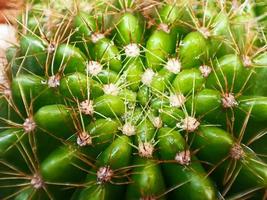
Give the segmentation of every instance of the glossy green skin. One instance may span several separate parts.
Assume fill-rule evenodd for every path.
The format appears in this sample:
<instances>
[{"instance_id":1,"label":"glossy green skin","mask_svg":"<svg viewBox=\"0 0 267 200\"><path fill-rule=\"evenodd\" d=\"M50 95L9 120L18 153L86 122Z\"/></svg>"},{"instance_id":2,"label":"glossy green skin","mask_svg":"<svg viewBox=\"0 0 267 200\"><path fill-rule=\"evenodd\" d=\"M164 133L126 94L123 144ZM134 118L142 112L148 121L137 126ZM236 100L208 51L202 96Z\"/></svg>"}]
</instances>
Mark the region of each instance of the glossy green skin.
<instances>
[{"instance_id":1,"label":"glossy green skin","mask_svg":"<svg viewBox=\"0 0 267 200\"><path fill-rule=\"evenodd\" d=\"M218 170L219 176L220 181L229 166L229 162L231 158L228 157L230 149L235 142L231 134L219 128L215 127L208 127L201 126L192 139L192 145L194 149L199 149L197 155L200 159L208 162L214 164L220 163L223 159L229 158L219 166ZM256 156L254 152L247 147L243 145L242 146L245 153L243 158L237 161L237 166L235 169L237 170L239 166L243 166L237 177L233 187L234 188L238 187L241 188L255 187L255 185L266 187L267 179L267 166ZM211 152L217 152L215 154Z\"/></svg>"},{"instance_id":2,"label":"glossy green skin","mask_svg":"<svg viewBox=\"0 0 267 200\"><path fill-rule=\"evenodd\" d=\"M256 25L252 23L251 24L251 20L255 19L253 11L247 5L247 10L236 14L231 20L231 25L230 27L233 37L234 40L241 52L245 52L247 50L247 46L253 41L250 39L248 39L248 28L246 27L250 26L249 31L249 37L252 38L257 36Z\"/></svg>"},{"instance_id":3,"label":"glossy green skin","mask_svg":"<svg viewBox=\"0 0 267 200\"><path fill-rule=\"evenodd\" d=\"M23 64L25 70L22 70L26 72L28 71L32 72L37 75L43 75L44 73L44 68L46 63L47 55L47 49L46 51L47 46L44 42L37 37L30 35L25 35L21 38L20 43L20 54L25 57Z\"/></svg>"},{"instance_id":4,"label":"glossy green skin","mask_svg":"<svg viewBox=\"0 0 267 200\"><path fill-rule=\"evenodd\" d=\"M228 155L230 149L234 143L234 141L231 135L227 132L220 128L211 126L200 126L200 127L192 137L192 146L194 149L198 149L199 147L199 151L197 155L199 159L204 159L209 162L214 164L219 162ZM216 152L216 154L215 154L211 152Z\"/></svg>"},{"instance_id":5,"label":"glossy green skin","mask_svg":"<svg viewBox=\"0 0 267 200\"><path fill-rule=\"evenodd\" d=\"M186 4L186 1L181 2L183 3L180 2L177 4L181 3L181 6L179 5L175 5L174 3L168 4L167 3L162 6L159 10L159 17L160 15L159 23L164 23L172 26L172 30L173 28L175 32L176 33L180 35L186 35L190 30L189 28L181 23L179 23L179 20L186 22L191 22L191 18L189 14L189 13L184 6ZM184 4L183 7L182 4L183 4Z\"/></svg>"},{"instance_id":6,"label":"glossy green skin","mask_svg":"<svg viewBox=\"0 0 267 200\"><path fill-rule=\"evenodd\" d=\"M182 13L178 6L170 5L171 4L167 4L165 5L160 9L159 13L161 22L164 23L168 24L172 24L176 22L181 17Z\"/></svg>"},{"instance_id":7,"label":"glossy green skin","mask_svg":"<svg viewBox=\"0 0 267 200\"><path fill-rule=\"evenodd\" d=\"M137 94L131 90L127 89L122 89L119 93L118 95L123 101L127 103L132 103L130 104L135 105L137 96Z\"/></svg>"},{"instance_id":8,"label":"glossy green skin","mask_svg":"<svg viewBox=\"0 0 267 200\"><path fill-rule=\"evenodd\" d=\"M232 40L230 31L230 21L228 16L227 13L223 12L221 12L217 14L213 21L213 26L214 26L211 31L212 36L210 39L210 55L212 55L217 54L215 55L219 58L225 55L234 53L234 51L230 46L228 41L230 41ZM225 38L226 40L227 41L223 41L222 38Z\"/></svg>"},{"instance_id":9,"label":"glossy green skin","mask_svg":"<svg viewBox=\"0 0 267 200\"><path fill-rule=\"evenodd\" d=\"M147 65L151 68L156 71L160 70L162 68L162 64L167 58L170 54L174 53L176 45L176 40L172 33L167 33L161 30L155 30L149 38L146 44L146 49L145 53Z\"/></svg>"},{"instance_id":10,"label":"glossy green skin","mask_svg":"<svg viewBox=\"0 0 267 200\"><path fill-rule=\"evenodd\" d=\"M252 150L245 146L243 148L246 154L244 158L240 160L240 165L242 165L242 169L238 175L237 180L237 181L233 187L240 188L238 187L242 188L242 185L245 185L244 189L245 188L249 186L251 187L251 188L256 186L254 185L265 187L266 189L267 183L267 167L266 163L261 160Z\"/></svg>"},{"instance_id":11,"label":"glossy green skin","mask_svg":"<svg viewBox=\"0 0 267 200\"><path fill-rule=\"evenodd\" d=\"M25 107L23 103L22 96L24 96L27 104L29 107L30 103L33 103L33 106L34 112L42 106L56 103L60 103L62 100L60 97L59 93L55 89L51 88L49 88L47 84L45 84L46 80L43 78L38 76L27 74L21 74L12 80L12 84L11 86L13 99L18 107L19 107L22 112L25 108Z\"/></svg>"},{"instance_id":12,"label":"glossy green skin","mask_svg":"<svg viewBox=\"0 0 267 200\"><path fill-rule=\"evenodd\" d=\"M191 163L187 166L183 166L176 163L171 163L163 164L164 177L166 178L166 182L169 183L169 187L174 187L180 184L184 184L173 191L171 195L173 199L178 199L203 200L201 199L210 200L216 200L216 191L213 184L210 179L206 177L207 175L203 168L197 159L193 156ZM161 160L174 160L176 154L183 151L187 149L185 141L178 131L175 131L170 128L162 128L159 130L158 137L159 142L158 144L160 155Z\"/></svg>"},{"instance_id":13,"label":"glossy green skin","mask_svg":"<svg viewBox=\"0 0 267 200\"><path fill-rule=\"evenodd\" d=\"M15 146L15 144L19 142L22 138L24 131L20 129L8 129L6 130L1 132L0 135L0 158L4 158L6 154L10 154L10 149L12 152L12 150Z\"/></svg>"},{"instance_id":14,"label":"glossy green skin","mask_svg":"<svg viewBox=\"0 0 267 200\"><path fill-rule=\"evenodd\" d=\"M221 99L222 98L220 93L218 90L208 89L204 89L199 92L199 93L195 94L194 98L192 100L192 97L186 101L186 106L187 112L191 113L193 109L196 116L202 119L207 121L209 123L216 123L220 122L221 126L226 126L226 116L229 115L228 110L223 108L222 106ZM193 105L192 103L193 100Z\"/></svg>"},{"instance_id":15,"label":"glossy green skin","mask_svg":"<svg viewBox=\"0 0 267 200\"><path fill-rule=\"evenodd\" d=\"M111 70L107 69L103 69L97 76L93 76L93 79L97 81L102 84L116 83L117 80L118 82L119 75L115 72Z\"/></svg>"},{"instance_id":16,"label":"glossy green skin","mask_svg":"<svg viewBox=\"0 0 267 200\"><path fill-rule=\"evenodd\" d=\"M60 81L60 85L59 89L61 94L69 98L74 99L74 98L80 100L86 99L87 96L90 91L90 78L87 78L87 76L78 72L71 74L69 74L61 79Z\"/></svg>"},{"instance_id":17,"label":"glossy green skin","mask_svg":"<svg viewBox=\"0 0 267 200\"><path fill-rule=\"evenodd\" d=\"M150 86L155 92L159 92L161 93L165 91L170 87L171 83L175 76L173 73L168 71L167 69L163 68L154 76L150 85Z\"/></svg>"},{"instance_id":18,"label":"glossy green skin","mask_svg":"<svg viewBox=\"0 0 267 200\"><path fill-rule=\"evenodd\" d=\"M126 198L128 200L134 200L151 197L159 197L160 200L165 199L165 197L164 196L160 197L159 196L164 193L165 189L164 181L159 166L155 161L143 158L137 158L133 164L138 166L133 170L133 175L132 173L131 179L133 182L132 184L128 185L127 189Z\"/></svg>"},{"instance_id":19,"label":"glossy green skin","mask_svg":"<svg viewBox=\"0 0 267 200\"><path fill-rule=\"evenodd\" d=\"M127 45L131 43L137 43L137 44L141 43L143 37L144 31L144 24L142 24L142 20L139 19L138 16L135 15L129 12L127 12L123 14L123 15L120 19L118 24L116 27L117 34L116 35L116 39L120 44Z\"/></svg>"},{"instance_id":20,"label":"glossy green skin","mask_svg":"<svg viewBox=\"0 0 267 200\"><path fill-rule=\"evenodd\" d=\"M186 102L186 106L187 110L191 112L193 106L193 110L194 110L197 116L200 116L209 114L213 111L218 111L217 109L221 107L221 95L219 91L210 89L203 89L192 98ZM193 105L192 104L192 99L193 101Z\"/></svg>"},{"instance_id":21,"label":"glossy green skin","mask_svg":"<svg viewBox=\"0 0 267 200\"><path fill-rule=\"evenodd\" d=\"M73 200L115 200L120 198L123 191L122 191L121 187L110 185L112 184L107 184L103 185L94 183L95 182L96 178L97 177L91 177L87 178L87 181L93 183L81 192L80 195L75 194L73 198Z\"/></svg>"},{"instance_id":22,"label":"glossy green skin","mask_svg":"<svg viewBox=\"0 0 267 200\"><path fill-rule=\"evenodd\" d=\"M253 96L243 96L238 99L239 104L237 109L242 113L243 117L251 110L251 114L250 117L256 121L263 122L267 121L267 97Z\"/></svg>"},{"instance_id":23,"label":"glossy green skin","mask_svg":"<svg viewBox=\"0 0 267 200\"><path fill-rule=\"evenodd\" d=\"M130 121L126 121L131 123L133 123L131 124L136 125L141 122L143 118L143 113L144 115L142 108L138 107L135 107L133 112L130 112L131 116L130 114L130 117L126 118Z\"/></svg>"},{"instance_id":24,"label":"glossy green skin","mask_svg":"<svg viewBox=\"0 0 267 200\"><path fill-rule=\"evenodd\" d=\"M28 169L22 156L17 147L19 146L21 149L21 143L23 143L25 147L27 145L27 141L28 139L26 134L24 134L24 131L20 129L11 128L4 131L1 131L0 136L0 159L4 161L2 162L8 161L9 164L16 166L18 170L28 171ZM8 169L10 170L10 168L8 168L2 163L0 163L0 170L5 171ZM1 198L1 193L0 196Z\"/></svg>"},{"instance_id":25,"label":"glossy green skin","mask_svg":"<svg viewBox=\"0 0 267 200\"><path fill-rule=\"evenodd\" d=\"M255 12L256 15L261 17L261 21L266 23L267 21L267 17L263 14L267 13L267 2L266 2L259 0L255 0L254 8Z\"/></svg>"},{"instance_id":26,"label":"glossy green skin","mask_svg":"<svg viewBox=\"0 0 267 200\"><path fill-rule=\"evenodd\" d=\"M89 55L90 55L90 47L91 49L93 45L92 44L90 41L91 34L96 31L97 25L96 21L93 15L83 12L79 12L73 19L72 26L74 30L74 32L72 36L71 35L71 40L84 54Z\"/></svg>"},{"instance_id":27,"label":"glossy green skin","mask_svg":"<svg viewBox=\"0 0 267 200\"><path fill-rule=\"evenodd\" d=\"M247 79L252 72L249 68L245 68L241 60L238 56L233 54L229 54L222 57L214 64L216 64L215 71L209 75L206 84L207 87L212 89L216 88L223 91L228 92L230 91L235 93L240 91L246 82ZM250 87L249 81L245 88Z\"/></svg>"},{"instance_id":28,"label":"glossy green skin","mask_svg":"<svg viewBox=\"0 0 267 200\"><path fill-rule=\"evenodd\" d=\"M255 77L252 81L253 81L251 85L252 85L251 89L249 90L248 90L247 94L250 95L267 96L267 84L265 80L265 78L267 75L267 52L262 52L264 53L260 54L254 58L253 58L252 62L253 62L252 66L256 72Z\"/></svg>"},{"instance_id":29,"label":"glossy green skin","mask_svg":"<svg viewBox=\"0 0 267 200\"><path fill-rule=\"evenodd\" d=\"M78 154L77 149L74 148L70 146L62 146L62 147L58 149L48 156L46 160L42 162L41 167L41 173L45 181L62 181L76 181L81 179L81 175L79 175L83 172L76 167L71 164L73 164L78 162Z\"/></svg>"},{"instance_id":30,"label":"glossy green skin","mask_svg":"<svg viewBox=\"0 0 267 200\"><path fill-rule=\"evenodd\" d=\"M139 88L141 81L141 77L143 73L144 69L143 62L142 64L141 58L137 57L139 58L130 59L127 63L126 65L127 69L125 72L126 74L127 83L129 84L130 89L136 92Z\"/></svg>"},{"instance_id":31,"label":"glossy green skin","mask_svg":"<svg viewBox=\"0 0 267 200\"><path fill-rule=\"evenodd\" d=\"M151 101L150 108L154 111L152 112L156 112L156 114L160 113L160 109L165 108L163 107L168 107L170 103L169 102L167 98L164 98L162 95L162 98L157 97L152 99Z\"/></svg>"},{"instance_id":32,"label":"glossy green skin","mask_svg":"<svg viewBox=\"0 0 267 200\"><path fill-rule=\"evenodd\" d=\"M101 116L110 117L119 117L123 115L125 111L125 107L124 103L121 99L116 96L110 95L106 95L105 93L105 95L98 97L94 102L94 109L97 115Z\"/></svg>"},{"instance_id":33,"label":"glossy green skin","mask_svg":"<svg viewBox=\"0 0 267 200\"><path fill-rule=\"evenodd\" d=\"M45 191L41 189L37 190L32 187L29 188L25 190L24 190L17 195L14 200L26 200L30 199L35 200L41 200L39 199L45 200L49 200L49 198L45 192Z\"/></svg>"},{"instance_id":34,"label":"glossy green skin","mask_svg":"<svg viewBox=\"0 0 267 200\"><path fill-rule=\"evenodd\" d=\"M162 160L173 160L175 159L175 155L180 152L186 150L186 143L184 139L181 134L177 131L167 127L164 127L160 129L157 135L159 151L159 155ZM179 165L178 163L175 165Z\"/></svg>"},{"instance_id":35,"label":"glossy green skin","mask_svg":"<svg viewBox=\"0 0 267 200\"><path fill-rule=\"evenodd\" d=\"M132 8L131 7L134 3L134 1L132 0L123 0L125 1L117 0L113 0L113 2L112 2L115 7L120 10L128 8Z\"/></svg>"},{"instance_id":36,"label":"glossy green skin","mask_svg":"<svg viewBox=\"0 0 267 200\"><path fill-rule=\"evenodd\" d=\"M54 151L41 163L40 170L43 180L49 182L56 184L48 184L48 191L53 195L55 199L65 198L69 198L73 191L73 188L64 190L64 188L68 188L68 186L57 185L56 183L68 183L73 184L78 183L82 180L85 175L84 171L79 168L85 168L89 166L85 165L79 158L79 154L77 149L72 146L67 145L60 147Z\"/></svg>"},{"instance_id":37,"label":"glossy green skin","mask_svg":"<svg viewBox=\"0 0 267 200\"><path fill-rule=\"evenodd\" d=\"M196 91L200 89L205 81L204 77L202 75L198 69L185 69L178 74L172 83L172 84L174 88L175 92L179 92L183 94L187 94L194 91L196 94Z\"/></svg>"},{"instance_id":38,"label":"glossy green skin","mask_svg":"<svg viewBox=\"0 0 267 200\"><path fill-rule=\"evenodd\" d=\"M115 140L101 153L97 159L96 165L99 169L99 167L110 166L111 170L116 170L125 167L127 167L130 163L132 148L130 144L130 139L126 136L120 136ZM122 185L115 185L111 183L107 183L97 184L97 178L95 174L88 174L86 181L90 184L86 189L83 189L77 199L81 200L90 199L102 199L100 200L109 199L114 199L119 198L124 189ZM119 178L114 177L112 181L115 182L122 181L120 180L115 180Z\"/></svg>"},{"instance_id":39,"label":"glossy green skin","mask_svg":"<svg viewBox=\"0 0 267 200\"><path fill-rule=\"evenodd\" d=\"M98 167L105 166L110 166L113 170L128 166L130 162L131 154L132 150L131 141L129 137L125 136L120 136L112 142L110 146L109 146L101 153L97 159L96 164Z\"/></svg>"},{"instance_id":40,"label":"glossy green skin","mask_svg":"<svg viewBox=\"0 0 267 200\"><path fill-rule=\"evenodd\" d=\"M96 25L97 27L95 20L93 16L89 14L84 12L80 12L74 17L73 22L73 28L76 30L74 34L76 40L77 39L85 39L91 36L91 35L96 29Z\"/></svg>"},{"instance_id":41,"label":"glossy green skin","mask_svg":"<svg viewBox=\"0 0 267 200\"><path fill-rule=\"evenodd\" d=\"M56 49L56 51L53 65L51 67L51 71L54 71L52 72L57 73L59 70L64 72L65 74L70 73L77 72L86 73L86 58L84 54L77 48L69 44L60 44Z\"/></svg>"},{"instance_id":42,"label":"glossy green skin","mask_svg":"<svg viewBox=\"0 0 267 200\"><path fill-rule=\"evenodd\" d=\"M98 119L94 121L93 121L86 127L86 131L89 133L92 138L92 147L90 147L91 154L96 156L100 153L111 143L118 131L120 125L118 121L107 118L109 119Z\"/></svg>"},{"instance_id":43,"label":"glossy green skin","mask_svg":"<svg viewBox=\"0 0 267 200\"><path fill-rule=\"evenodd\" d=\"M197 9L205 9L205 11L198 13L197 13L200 18L203 19L205 16L206 24L211 23L212 20L217 16L220 11L219 6L217 6L217 4L216 0L207 0L205 3L205 5L197 5L200 7ZM216 26L215 24L214 26Z\"/></svg>"},{"instance_id":44,"label":"glossy green skin","mask_svg":"<svg viewBox=\"0 0 267 200\"><path fill-rule=\"evenodd\" d=\"M12 47L7 48L6 52L5 52L7 60L10 66L13 77L14 76L16 75L20 68L22 60L24 59L19 57L21 56L20 55L19 48L14 46L10 46ZM22 68L21 68L22 70L24 69Z\"/></svg>"},{"instance_id":45,"label":"glossy green skin","mask_svg":"<svg viewBox=\"0 0 267 200\"><path fill-rule=\"evenodd\" d=\"M201 60L205 60L209 50L208 49L208 45L206 40L201 33L197 32L190 32L190 33L186 35L186 36L183 40L183 44L180 49L180 57L183 68L187 68L198 67L202 64L201 61Z\"/></svg>"},{"instance_id":46,"label":"glossy green skin","mask_svg":"<svg viewBox=\"0 0 267 200\"><path fill-rule=\"evenodd\" d=\"M136 132L135 143L138 144L141 142L151 142L155 137L156 130L152 123L149 119L146 119L141 122L141 124L140 122L136 128Z\"/></svg>"},{"instance_id":47,"label":"glossy green skin","mask_svg":"<svg viewBox=\"0 0 267 200\"><path fill-rule=\"evenodd\" d=\"M76 132L75 129L73 119L71 114L71 110L64 105L60 104L56 104L54 105L50 105L44 106L37 111L34 116L34 120L39 128L40 129L48 132L60 138L67 138Z\"/></svg>"},{"instance_id":48,"label":"glossy green skin","mask_svg":"<svg viewBox=\"0 0 267 200\"><path fill-rule=\"evenodd\" d=\"M41 35L41 31L44 31L43 24L44 26L45 19L40 16L40 13L28 12L27 14L23 13L22 12L20 16L19 14L17 21L18 19L18 28L20 32L27 33L28 35L32 35L34 36L38 35L39 36Z\"/></svg>"},{"instance_id":49,"label":"glossy green skin","mask_svg":"<svg viewBox=\"0 0 267 200\"><path fill-rule=\"evenodd\" d=\"M137 99L139 103L143 106L145 106L149 101L151 93L149 87L148 87L144 85L145 86L141 86L138 91L137 94Z\"/></svg>"},{"instance_id":50,"label":"glossy green skin","mask_svg":"<svg viewBox=\"0 0 267 200\"><path fill-rule=\"evenodd\" d=\"M162 107L160 111L160 117L163 123L167 125L169 127L176 127L177 122L184 118L184 113L181 109L174 107Z\"/></svg>"},{"instance_id":51,"label":"glossy green skin","mask_svg":"<svg viewBox=\"0 0 267 200\"><path fill-rule=\"evenodd\" d=\"M120 72L122 68L121 58L120 57L120 53L118 49L115 45L111 40L107 38L103 38L96 42L94 46L94 53L93 57L94 59L99 61L103 64L106 65L107 68L112 70L116 72Z\"/></svg>"},{"instance_id":52,"label":"glossy green skin","mask_svg":"<svg viewBox=\"0 0 267 200\"><path fill-rule=\"evenodd\" d=\"M60 81L59 91L63 96L73 100L77 99L81 101L87 99L89 93L90 97L90 98L94 99L98 97L103 95L103 92L102 87L99 83L95 81L83 74L78 72L70 74L69 74L63 77Z\"/></svg>"},{"instance_id":53,"label":"glossy green skin","mask_svg":"<svg viewBox=\"0 0 267 200\"><path fill-rule=\"evenodd\" d=\"M23 122L23 120L19 114L13 106L14 105L10 104L9 99L4 96L0 97L0 124L1 130L2 130L6 129L3 127L8 127L11 125L8 125L8 121L5 120L11 120L12 122L21 123Z\"/></svg>"}]
</instances>

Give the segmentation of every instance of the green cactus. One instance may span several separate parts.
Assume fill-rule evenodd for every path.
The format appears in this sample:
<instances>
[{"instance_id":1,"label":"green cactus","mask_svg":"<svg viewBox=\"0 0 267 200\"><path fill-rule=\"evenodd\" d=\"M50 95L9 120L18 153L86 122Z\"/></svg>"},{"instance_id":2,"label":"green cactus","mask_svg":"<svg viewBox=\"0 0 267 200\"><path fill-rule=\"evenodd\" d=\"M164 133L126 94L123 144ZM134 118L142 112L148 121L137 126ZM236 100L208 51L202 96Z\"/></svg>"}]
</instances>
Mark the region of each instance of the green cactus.
<instances>
[{"instance_id":1,"label":"green cactus","mask_svg":"<svg viewBox=\"0 0 267 200\"><path fill-rule=\"evenodd\" d=\"M267 75L266 32L267 28L265 6L261 1L236 1L196 0L184 1L168 0L160 1L104 0L90 1L80 0L67 3L60 1L35 1L27 4L25 12L18 18L18 44L9 48L6 53L7 60L8 78L0 78L0 199L12 199L19 200L34 199L107 200L118 199L145 200L168 199L213 200L266 199L267 181L266 137L267 107Z\"/></svg>"}]
</instances>

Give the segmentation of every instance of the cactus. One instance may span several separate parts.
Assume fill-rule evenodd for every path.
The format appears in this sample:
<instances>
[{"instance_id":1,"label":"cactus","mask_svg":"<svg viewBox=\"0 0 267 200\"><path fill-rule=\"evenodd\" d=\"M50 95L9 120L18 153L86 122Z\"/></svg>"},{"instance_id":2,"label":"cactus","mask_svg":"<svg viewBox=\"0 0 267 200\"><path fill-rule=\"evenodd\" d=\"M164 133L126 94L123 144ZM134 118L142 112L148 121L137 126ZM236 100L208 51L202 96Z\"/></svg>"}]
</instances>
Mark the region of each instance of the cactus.
<instances>
[{"instance_id":1,"label":"cactus","mask_svg":"<svg viewBox=\"0 0 267 200\"><path fill-rule=\"evenodd\" d=\"M18 27L18 44L9 48L6 53L8 79L1 79L0 114L0 199L66 199L75 200L140 199L144 200L167 199L209 200L226 199L266 199L267 179L266 141L267 101L266 69L267 65L266 42L266 16L264 4L259 1L218 1L214 0L196 1L177 1L173 0L157 1L101 0L90 2L82 1L72 1L66 6L60 1L27 3L25 12L17 19Z\"/></svg>"}]
</instances>

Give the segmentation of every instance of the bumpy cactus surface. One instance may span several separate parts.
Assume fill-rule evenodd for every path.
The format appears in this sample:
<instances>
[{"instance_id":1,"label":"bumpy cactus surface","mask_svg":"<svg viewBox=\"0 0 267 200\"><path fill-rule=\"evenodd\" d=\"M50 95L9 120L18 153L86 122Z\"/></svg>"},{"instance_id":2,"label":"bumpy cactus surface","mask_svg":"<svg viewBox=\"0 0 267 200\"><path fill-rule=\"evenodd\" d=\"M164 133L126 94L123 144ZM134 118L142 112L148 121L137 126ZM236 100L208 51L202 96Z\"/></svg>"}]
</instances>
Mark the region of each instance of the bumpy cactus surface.
<instances>
[{"instance_id":1,"label":"bumpy cactus surface","mask_svg":"<svg viewBox=\"0 0 267 200\"><path fill-rule=\"evenodd\" d=\"M267 199L267 80L267 7L265 1L249 0L245 1L193 0L138 1L130 0L99 0L94 2L82 1L65 1L37 2L26 5L25 12L17 19L19 44L10 47L6 53L8 78L1 78L0 115L0 199L26 200L31 199L110 200L114 199L145 200L170 199L185 200L236 200L251 199L256 200Z\"/></svg>"}]
</instances>

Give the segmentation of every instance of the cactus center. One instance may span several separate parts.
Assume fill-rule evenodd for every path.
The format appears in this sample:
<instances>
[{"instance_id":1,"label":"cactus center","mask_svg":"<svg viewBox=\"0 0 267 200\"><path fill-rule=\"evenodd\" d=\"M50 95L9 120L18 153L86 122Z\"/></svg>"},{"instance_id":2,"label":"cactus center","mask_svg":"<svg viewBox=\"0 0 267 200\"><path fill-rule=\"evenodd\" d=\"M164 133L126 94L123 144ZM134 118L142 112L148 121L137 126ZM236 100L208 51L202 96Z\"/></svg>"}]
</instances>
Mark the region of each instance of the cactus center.
<instances>
[{"instance_id":1,"label":"cactus center","mask_svg":"<svg viewBox=\"0 0 267 200\"><path fill-rule=\"evenodd\" d=\"M84 100L86 101L82 101L80 104L80 109L83 114L88 115L93 115L94 111L93 105L93 101L91 100Z\"/></svg>"},{"instance_id":2,"label":"cactus center","mask_svg":"<svg viewBox=\"0 0 267 200\"><path fill-rule=\"evenodd\" d=\"M122 128L122 133L128 136L136 135L135 134L135 130L136 132L135 126L133 126L133 125L129 123L125 123Z\"/></svg>"},{"instance_id":3,"label":"cactus center","mask_svg":"<svg viewBox=\"0 0 267 200\"><path fill-rule=\"evenodd\" d=\"M11 89L8 88L4 88L2 92L4 96L9 98L10 97L12 96L12 92Z\"/></svg>"},{"instance_id":4,"label":"cactus center","mask_svg":"<svg viewBox=\"0 0 267 200\"><path fill-rule=\"evenodd\" d=\"M243 63L245 67L249 67L252 66L252 62L249 56L245 55L244 57L243 55Z\"/></svg>"},{"instance_id":5,"label":"cactus center","mask_svg":"<svg viewBox=\"0 0 267 200\"><path fill-rule=\"evenodd\" d=\"M49 44L47 48L47 52L50 54L52 54L55 50L55 45L53 44Z\"/></svg>"},{"instance_id":6,"label":"cactus center","mask_svg":"<svg viewBox=\"0 0 267 200\"><path fill-rule=\"evenodd\" d=\"M103 86L103 90L105 94L114 95L112 96L117 96L119 92L119 88L114 84L110 83L112 84L107 84Z\"/></svg>"},{"instance_id":7,"label":"cactus center","mask_svg":"<svg viewBox=\"0 0 267 200\"><path fill-rule=\"evenodd\" d=\"M139 44L133 43L132 43L128 44L128 45L124 47L125 53L127 57L138 57L140 54L140 49L138 45Z\"/></svg>"},{"instance_id":8,"label":"cactus center","mask_svg":"<svg viewBox=\"0 0 267 200\"><path fill-rule=\"evenodd\" d=\"M164 23L160 23L158 27L158 29L163 31L167 33L170 33L170 29L168 25Z\"/></svg>"},{"instance_id":9,"label":"cactus center","mask_svg":"<svg viewBox=\"0 0 267 200\"><path fill-rule=\"evenodd\" d=\"M148 142L140 142L138 148L139 154L141 157L150 158L151 158L154 150L154 148L153 144L152 144Z\"/></svg>"},{"instance_id":10,"label":"cactus center","mask_svg":"<svg viewBox=\"0 0 267 200\"><path fill-rule=\"evenodd\" d=\"M210 67L206 65L201 65L199 68L200 71L203 77L207 78L211 72L212 71L211 67Z\"/></svg>"},{"instance_id":11,"label":"cactus center","mask_svg":"<svg viewBox=\"0 0 267 200\"><path fill-rule=\"evenodd\" d=\"M102 66L99 62L95 61L89 61L87 64L86 68L86 72L89 74L94 75L92 76L97 76L102 70Z\"/></svg>"},{"instance_id":12,"label":"cactus center","mask_svg":"<svg viewBox=\"0 0 267 200\"><path fill-rule=\"evenodd\" d=\"M92 139L90 135L86 132L82 132L78 135L77 140L77 144L80 146L87 146L92 144Z\"/></svg>"},{"instance_id":13,"label":"cactus center","mask_svg":"<svg viewBox=\"0 0 267 200\"><path fill-rule=\"evenodd\" d=\"M50 77L49 78L47 83L50 88L55 88L59 86L60 86L60 77L58 75L54 75Z\"/></svg>"},{"instance_id":14,"label":"cactus center","mask_svg":"<svg viewBox=\"0 0 267 200\"><path fill-rule=\"evenodd\" d=\"M175 125L179 128L183 128L182 129L188 132L193 132L199 127L200 123L196 118L189 116L187 116L187 117L181 120L181 122L179 122Z\"/></svg>"},{"instance_id":15,"label":"cactus center","mask_svg":"<svg viewBox=\"0 0 267 200\"><path fill-rule=\"evenodd\" d=\"M166 69L171 72L175 74L178 74L181 70L181 65L180 61L176 58L172 58L168 60L165 66Z\"/></svg>"},{"instance_id":16,"label":"cactus center","mask_svg":"<svg viewBox=\"0 0 267 200\"><path fill-rule=\"evenodd\" d=\"M152 121L153 124L155 128L161 128L163 125L163 123L160 117L154 117Z\"/></svg>"},{"instance_id":17,"label":"cactus center","mask_svg":"<svg viewBox=\"0 0 267 200\"><path fill-rule=\"evenodd\" d=\"M199 30L199 31L206 39L211 36L211 34L207 27L201 27Z\"/></svg>"},{"instance_id":18,"label":"cactus center","mask_svg":"<svg viewBox=\"0 0 267 200\"><path fill-rule=\"evenodd\" d=\"M36 124L33 120L32 118L27 118L23 124L23 128L26 133L29 133L35 130L36 126Z\"/></svg>"},{"instance_id":19,"label":"cactus center","mask_svg":"<svg viewBox=\"0 0 267 200\"><path fill-rule=\"evenodd\" d=\"M104 34L100 33L93 33L91 37L92 42L95 43L97 42L105 37Z\"/></svg>"},{"instance_id":20,"label":"cactus center","mask_svg":"<svg viewBox=\"0 0 267 200\"><path fill-rule=\"evenodd\" d=\"M221 102L222 100L222 106L225 108L230 108L234 107L238 105L237 101L235 99L234 95L231 93L225 93L222 97Z\"/></svg>"},{"instance_id":21,"label":"cactus center","mask_svg":"<svg viewBox=\"0 0 267 200\"><path fill-rule=\"evenodd\" d=\"M148 86L150 85L152 81L155 74L155 72L151 69L146 69L141 78L142 83Z\"/></svg>"},{"instance_id":22,"label":"cactus center","mask_svg":"<svg viewBox=\"0 0 267 200\"><path fill-rule=\"evenodd\" d=\"M181 107L184 103L186 99L183 94L171 94L169 98L170 104L170 106L175 107Z\"/></svg>"},{"instance_id":23,"label":"cactus center","mask_svg":"<svg viewBox=\"0 0 267 200\"><path fill-rule=\"evenodd\" d=\"M176 154L175 158L175 162L176 160L179 164L184 165L189 165L191 161L191 154L189 150L185 150L185 151L180 152Z\"/></svg>"},{"instance_id":24,"label":"cactus center","mask_svg":"<svg viewBox=\"0 0 267 200\"><path fill-rule=\"evenodd\" d=\"M104 166L106 167L100 167L97 172L97 180L98 184L100 184L108 182L112 179L113 173L114 175L112 168L111 170L109 166Z\"/></svg>"},{"instance_id":25,"label":"cactus center","mask_svg":"<svg viewBox=\"0 0 267 200\"><path fill-rule=\"evenodd\" d=\"M31 181L32 186L36 189L38 189L44 186L42 185L44 184L43 181L40 176L35 174L32 178Z\"/></svg>"},{"instance_id":26,"label":"cactus center","mask_svg":"<svg viewBox=\"0 0 267 200\"><path fill-rule=\"evenodd\" d=\"M244 152L242 148L239 144L234 144L231 149L230 152L230 157L236 160L237 160L241 159L244 155Z\"/></svg>"}]
</instances>

